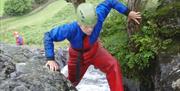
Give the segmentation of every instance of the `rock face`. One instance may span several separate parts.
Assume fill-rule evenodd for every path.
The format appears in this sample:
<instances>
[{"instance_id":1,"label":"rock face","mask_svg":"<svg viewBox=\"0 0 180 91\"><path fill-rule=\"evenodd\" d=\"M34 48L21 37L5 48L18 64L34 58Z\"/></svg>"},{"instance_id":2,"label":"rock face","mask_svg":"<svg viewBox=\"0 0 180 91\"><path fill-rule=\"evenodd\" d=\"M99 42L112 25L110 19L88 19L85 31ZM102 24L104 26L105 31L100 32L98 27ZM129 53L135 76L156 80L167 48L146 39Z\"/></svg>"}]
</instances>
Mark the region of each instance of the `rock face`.
<instances>
[{"instance_id":1,"label":"rock face","mask_svg":"<svg viewBox=\"0 0 180 91\"><path fill-rule=\"evenodd\" d=\"M158 61L159 62L157 67L154 81L156 82L154 82L155 86L155 91L180 91L180 54L175 55L169 54L161 54L160 56L159 54Z\"/></svg>"},{"instance_id":2,"label":"rock face","mask_svg":"<svg viewBox=\"0 0 180 91\"><path fill-rule=\"evenodd\" d=\"M179 32L180 28L180 1L178 0L161 0L160 3L161 3L158 8L157 11L158 14L159 12L159 16L157 18L157 23L159 26L160 27L165 29L162 32L161 36L164 36L172 40L172 42L167 50L163 51L161 51L157 58L156 68L154 78L154 83L155 91L180 91L180 30Z\"/></svg>"},{"instance_id":3,"label":"rock face","mask_svg":"<svg viewBox=\"0 0 180 91\"><path fill-rule=\"evenodd\" d=\"M77 91L66 78L66 77L59 72L54 72L50 71L47 67L43 66L45 65L45 59L43 51L39 49L31 49L27 47L13 46L1 43L0 44L0 91Z\"/></svg>"}]
</instances>

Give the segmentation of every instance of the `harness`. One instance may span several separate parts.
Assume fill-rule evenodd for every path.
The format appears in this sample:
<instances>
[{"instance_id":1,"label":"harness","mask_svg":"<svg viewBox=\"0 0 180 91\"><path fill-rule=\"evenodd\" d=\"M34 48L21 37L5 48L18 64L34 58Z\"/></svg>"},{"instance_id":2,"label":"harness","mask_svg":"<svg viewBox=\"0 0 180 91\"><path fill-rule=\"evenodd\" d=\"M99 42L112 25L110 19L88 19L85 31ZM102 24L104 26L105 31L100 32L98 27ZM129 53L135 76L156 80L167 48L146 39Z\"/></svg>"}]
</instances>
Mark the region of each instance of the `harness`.
<instances>
[{"instance_id":1,"label":"harness","mask_svg":"<svg viewBox=\"0 0 180 91\"><path fill-rule=\"evenodd\" d=\"M85 49L84 48L84 41L85 37L86 37L88 36L83 36L83 38L82 49L76 49L74 48L72 49L78 52L77 60L76 63L77 61L76 65L77 63L76 68L76 81L79 81L80 79L80 67L81 69L80 65L81 61L85 60L83 59L83 55L84 53L89 51L91 48Z\"/></svg>"}]
</instances>

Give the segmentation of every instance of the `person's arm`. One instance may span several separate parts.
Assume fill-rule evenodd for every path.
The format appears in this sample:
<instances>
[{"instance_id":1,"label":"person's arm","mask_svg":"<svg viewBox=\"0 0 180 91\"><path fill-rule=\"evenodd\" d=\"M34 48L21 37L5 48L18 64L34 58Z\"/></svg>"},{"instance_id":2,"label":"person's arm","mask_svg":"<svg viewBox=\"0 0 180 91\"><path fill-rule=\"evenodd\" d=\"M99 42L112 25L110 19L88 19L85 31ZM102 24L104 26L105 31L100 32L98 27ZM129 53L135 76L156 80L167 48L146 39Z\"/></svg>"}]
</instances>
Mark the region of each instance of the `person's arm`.
<instances>
[{"instance_id":1,"label":"person's arm","mask_svg":"<svg viewBox=\"0 0 180 91\"><path fill-rule=\"evenodd\" d=\"M70 38L72 30L73 30L73 24L65 24L65 25L54 28L50 31L45 33L44 38L44 42L45 54L47 62L46 65L49 65L49 68L52 70L57 70L58 68L58 66L54 59L55 59L54 56L55 55L54 52L54 46L53 42L62 41L67 38L68 39Z\"/></svg>"},{"instance_id":2,"label":"person's arm","mask_svg":"<svg viewBox=\"0 0 180 91\"><path fill-rule=\"evenodd\" d=\"M141 18L140 13L139 12L131 11L123 4L117 0L105 0L105 1L101 3L97 6L96 10L98 17L99 20L103 22L109 13L112 8L116 10L120 13L125 15L128 16L129 21L131 19L132 19L138 23L136 19Z\"/></svg>"},{"instance_id":3,"label":"person's arm","mask_svg":"<svg viewBox=\"0 0 180 91\"><path fill-rule=\"evenodd\" d=\"M97 6L96 10L98 17L101 21L104 21L107 16L112 8L118 11L118 12L127 16L129 13L130 12L128 8L123 4L117 0L106 0L104 1Z\"/></svg>"}]
</instances>

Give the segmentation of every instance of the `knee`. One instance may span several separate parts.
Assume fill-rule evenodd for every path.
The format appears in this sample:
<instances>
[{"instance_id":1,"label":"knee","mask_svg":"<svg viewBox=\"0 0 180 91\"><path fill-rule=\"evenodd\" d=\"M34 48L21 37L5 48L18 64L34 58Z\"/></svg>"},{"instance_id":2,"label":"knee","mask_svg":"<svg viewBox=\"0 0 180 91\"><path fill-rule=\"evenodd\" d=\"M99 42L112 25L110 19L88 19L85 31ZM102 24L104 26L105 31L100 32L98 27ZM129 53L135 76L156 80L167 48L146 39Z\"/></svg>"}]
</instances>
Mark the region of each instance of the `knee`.
<instances>
[{"instance_id":1,"label":"knee","mask_svg":"<svg viewBox=\"0 0 180 91\"><path fill-rule=\"evenodd\" d=\"M111 61L111 64L110 62L108 67L106 67L106 73L112 72L118 70L120 66L119 67L119 63L115 60L113 61Z\"/></svg>"},{"instance_id":2,"label":"knee","mask_svg":"<svg viewBox=\"0 0 180 91\"><path fill-rule=\"evenodd\" d=\"M118 69L119 68L119 64L118 61L114 60L116 61L113 61L111 65L111 69Z\"/></svg>"}]
</instances>

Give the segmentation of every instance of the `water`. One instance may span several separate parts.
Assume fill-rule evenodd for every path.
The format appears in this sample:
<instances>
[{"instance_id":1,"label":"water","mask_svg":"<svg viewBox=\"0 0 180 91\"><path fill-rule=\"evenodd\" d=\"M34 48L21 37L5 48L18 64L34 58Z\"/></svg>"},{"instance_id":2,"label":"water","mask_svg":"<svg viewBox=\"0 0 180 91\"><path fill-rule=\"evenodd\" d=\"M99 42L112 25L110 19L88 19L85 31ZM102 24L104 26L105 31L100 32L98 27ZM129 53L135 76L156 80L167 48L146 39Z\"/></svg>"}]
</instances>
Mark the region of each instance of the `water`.
<instances>
[{"instance_id":1,"label":"water","mask_svg":"<svg viewBox=\"0 0 180 91\"><path fill-rule=\"evenodd\" d=\"M99 70L94 68L94 66L89 66L88 70L87 71L80 82L76 87L78 90L79 91L110 91L109 87L105 74ZM68 70L66 65L61 71L61 73L63 73L67 78L68 74Z\"/></svg>"}]
</instances>

